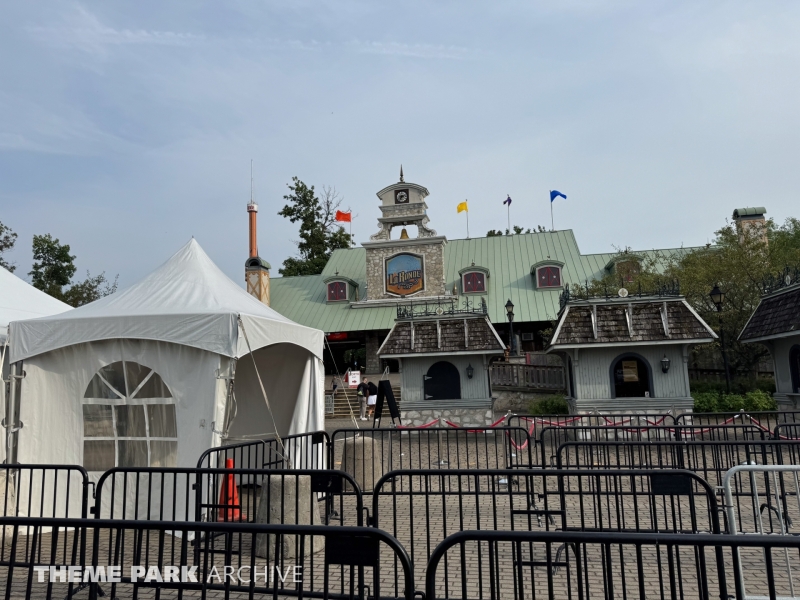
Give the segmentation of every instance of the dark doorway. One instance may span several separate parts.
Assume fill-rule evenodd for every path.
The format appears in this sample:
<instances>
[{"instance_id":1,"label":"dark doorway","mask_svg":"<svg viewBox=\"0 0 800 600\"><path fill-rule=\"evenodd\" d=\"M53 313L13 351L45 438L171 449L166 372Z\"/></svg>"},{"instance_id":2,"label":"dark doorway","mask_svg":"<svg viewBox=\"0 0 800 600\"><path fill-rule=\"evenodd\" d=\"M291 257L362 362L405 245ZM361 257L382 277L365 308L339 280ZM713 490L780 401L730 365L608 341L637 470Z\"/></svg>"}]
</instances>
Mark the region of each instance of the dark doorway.
<instances>
[{"instance_id":1,"label":"dark doorway","mask_svg":"<svg viewBox=\"0 0 800 600\"><path fill-rule=\"evenodd\" d=\"M461 399L460 380L460 375L458 370L452 363L445 361L441 361L432 365L424 377L424 400L431 400L456 399Z\"/></svg>"},{"instance_id":2,"label":"dark doorway","mask_svg":"<svg viewBox=\"0 0 800 600\"><path fill-rule=\"evenodd\" d=\"M789 354L790 370L792 385L792 391L795 393L800 393L800 345L794 345L790 350Z\"/></svg>"},{"instance_id":3,"label":"dark doorway","mask_svg":"<svg viewBox=\"0 0 800 600\"><path fill-rule=\"evenodd\" d=\"M652 392L650 384L650 371L648 363L640 357L635 355L623 355L616 360L612 367L612 385L614 392L614 397L618 398L627 397L637 397L652 396Z\"/></svg>"}]
</instances>

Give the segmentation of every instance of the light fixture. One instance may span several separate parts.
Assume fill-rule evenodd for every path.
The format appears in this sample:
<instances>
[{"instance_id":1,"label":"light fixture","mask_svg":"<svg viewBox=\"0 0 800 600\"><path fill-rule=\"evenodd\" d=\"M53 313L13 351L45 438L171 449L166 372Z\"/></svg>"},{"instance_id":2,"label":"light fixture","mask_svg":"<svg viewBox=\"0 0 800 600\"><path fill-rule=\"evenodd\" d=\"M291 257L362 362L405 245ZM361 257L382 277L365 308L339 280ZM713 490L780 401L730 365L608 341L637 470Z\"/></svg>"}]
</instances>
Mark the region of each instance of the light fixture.
<instances>
[{"instance_id":1,"label":"light fixture","mask_svg":"<svg viewBox=\"0 0 800 600\"><path fill-rule=\"evenodd\" d=\"M466 372L468 379L472 379L474 374L474 369L471 364L468 364L467 369L466 367Z\"/></svg>"},{"instance_id":2,"label":"light fixture","mask_svg":"<svg viewBox=\"0 0 800 600\"><path fill-rule=\"evenodd\" d=\"M507 316L509 321L512 322L514 317L514 311L513 313L514 305L509 298L505 306L507 312Z\"/></svg>"},{"instance_id":3,"label":"light fixture","mask_svg":"<svg viewBox=\"0 0 800 600\"><path fill-rule=\"evenodd\" d=\"M720 290L717 284L715 284L711 291L709 295L717 310L721 312L722 308L725 298L725 293Z\"/></svg>"},{"instance_id":4,"label":"light fixture","mask_svg":"<svg viewBox=\"0 0 800 600\"><path fill-rule=\"evenodd\" d=\"M665 354L661 361L662 372L666 374L669 370L670 366L670 360Z\"/></svg>"}]
</instances>

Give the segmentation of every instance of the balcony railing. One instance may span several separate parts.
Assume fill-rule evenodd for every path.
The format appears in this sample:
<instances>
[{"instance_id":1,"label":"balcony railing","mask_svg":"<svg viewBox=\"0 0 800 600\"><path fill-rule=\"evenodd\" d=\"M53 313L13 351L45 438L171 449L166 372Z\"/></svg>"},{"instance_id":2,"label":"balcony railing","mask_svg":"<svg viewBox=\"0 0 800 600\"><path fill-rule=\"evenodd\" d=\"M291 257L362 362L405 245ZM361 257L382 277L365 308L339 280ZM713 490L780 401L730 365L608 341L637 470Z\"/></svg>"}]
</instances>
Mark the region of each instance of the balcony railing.
<instances>
[{"instance_id":1,"label":"balcony railing","mask_svg":"<svg viewBox=\"0 0 800 600\"><path fill-rule=\"evenodd\" d=\"M490 365L491 384L493 388L516 388L526 390L548 390L557 391L565 389L564 369L560 366L544 366L497 362Z\"/></svg>"}]
</instances>

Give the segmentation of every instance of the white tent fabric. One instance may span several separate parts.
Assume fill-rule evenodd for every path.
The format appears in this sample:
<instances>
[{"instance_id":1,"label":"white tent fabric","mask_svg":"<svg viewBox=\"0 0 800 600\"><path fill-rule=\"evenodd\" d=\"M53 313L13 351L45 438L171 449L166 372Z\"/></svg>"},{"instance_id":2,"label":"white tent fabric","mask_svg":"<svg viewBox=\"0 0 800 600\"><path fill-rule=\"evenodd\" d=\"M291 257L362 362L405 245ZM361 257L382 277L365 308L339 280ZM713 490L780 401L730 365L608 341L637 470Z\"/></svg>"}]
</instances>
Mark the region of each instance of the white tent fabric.
<instances>
[{"instance_id":1,"label":"white tent fabric","mask_svg":"<svg viewBox=\"0 0 800 600\"><path fill-rule=\"evenodd\" d=\"M18 461L26 463L84 464L94 481L108 467L155 466L194 467L201 453L211 447L239 440L265 438L276 431L282 436L324 429L323 332L292 322L249 295L221 272L193 239L163 265L130 288L61 315L10 323L11 362L24 361L20 417L25 426L18 433ZM234 379L235 399L228 398L227 380ZM157 379L158 383L145 395L147 376ZM261 377L271 410L270 416L255 368Z\"/></svg>"},{"instance_id":2,"label":"white tent fabric","mask_svg":"<svg viewBox=\"0 0 800 600\"><path fill-rule=\"evenodd\" d=\"M228 278L211 260L193 238L164 264L132 287L56 317L31 320L12 324L13 345L10 358L12 363L59 348L86 342L119 338L165 341L206 350L220 355L237 358L248 353L246 344L239 332L237 317L241 316L253 350L276 343L289 342L301 346L321 358L324 334L320 331L302 326L288 319L257 300Z\"/></svg>"},{"instance_id":3,"label":"white tent fabric","mask_svg":"<svg viewBox=\"0 0 800 600\"><path fill-rule=\"evenodd\" d=\"M72 307L39 290L16 276L5 268L0 267L0 374L5 381L8 377L9 351L6 345L8 325L12 321L52 315L62 313L72 309ZM5 417L5 385L0 384L0 416ZM0 439L0 460L5 460L5 445Z\"/></svg>"},{"instance_id":4,"label":"white tent fabric","mask_svg":"<svg viewBox=\"0 0 800 600\"><path fill-rule=\"evenodd\" d=\"M72 307L35 288L4 268L0 267L0 344L5 342L7 328L10 322L14 321L58 314L72 309Z\"/></svg>"}]
</instances>

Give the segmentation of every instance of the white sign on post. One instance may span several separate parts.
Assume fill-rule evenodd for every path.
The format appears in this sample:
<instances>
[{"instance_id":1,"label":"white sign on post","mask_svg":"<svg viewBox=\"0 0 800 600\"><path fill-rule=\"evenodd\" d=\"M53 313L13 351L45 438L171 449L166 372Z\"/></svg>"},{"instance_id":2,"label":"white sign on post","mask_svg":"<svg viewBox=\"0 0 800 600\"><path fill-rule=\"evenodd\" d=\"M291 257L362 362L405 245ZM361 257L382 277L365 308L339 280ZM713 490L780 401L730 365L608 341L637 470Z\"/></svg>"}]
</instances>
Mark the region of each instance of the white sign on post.
<instances>
[{"instance_id":1,"label":"white sign on post","mask_svg":"<svg viewBox=\"0 0 800 600\"><path fill-rule=\"evenodd\" d=\"M350 371L348 374L348 388L357 388L361 381L361 371Z\"/></svg>"}]
</instances>

